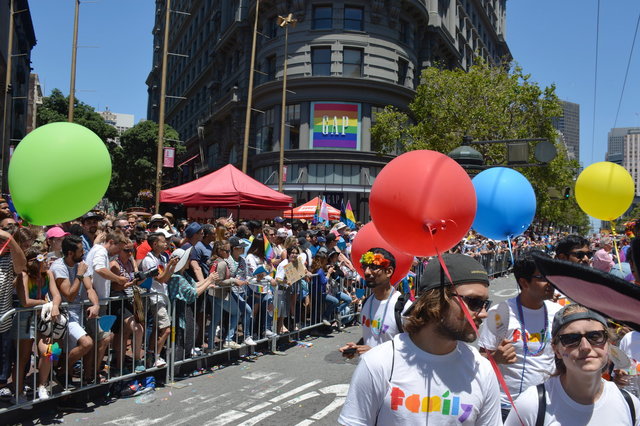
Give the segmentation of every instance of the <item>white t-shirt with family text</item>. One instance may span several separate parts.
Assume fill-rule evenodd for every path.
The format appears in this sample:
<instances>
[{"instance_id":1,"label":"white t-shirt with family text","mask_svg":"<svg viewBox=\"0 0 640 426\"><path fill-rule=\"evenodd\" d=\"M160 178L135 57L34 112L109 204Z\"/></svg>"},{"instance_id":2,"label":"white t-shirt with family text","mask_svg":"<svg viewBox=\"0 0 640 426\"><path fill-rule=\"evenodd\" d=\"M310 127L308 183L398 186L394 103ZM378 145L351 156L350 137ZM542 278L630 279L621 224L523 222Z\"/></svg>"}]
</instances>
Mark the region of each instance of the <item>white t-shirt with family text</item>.
<instances>
[{"instance_id":1,"label":"white t-shirt with family text","mask_svg":"<svg viewBox=\"0 0 640 426\"><path fill-rule=\"evenodd\" d=\"M360 319L364 344L373 347L390 340L399 332L394 311L396 303L401 293L393 289L393 293L385 300L379 300L372 294L366 301L361 311L361 319ZM411 305L411 301L407 300L403 309L403 313Z\"/></svg>"},{"instance_id":2,"label":"white t-shirt with family text","mask_svg":"<svg viewBox=\"0 0 640 426\"><path fill-rule=\"evenodd\" d=\"M393 338L393 342L386 342L370 350L363 355L353 375L347 397L338 421L342 425L475 425L501 425L500 395L497 380L488 360L482 357L477 350L460 341L453 351L445 355L436 355L423 351L414 344L408 334L402 333Z\"/></svg>"}]
</instances>

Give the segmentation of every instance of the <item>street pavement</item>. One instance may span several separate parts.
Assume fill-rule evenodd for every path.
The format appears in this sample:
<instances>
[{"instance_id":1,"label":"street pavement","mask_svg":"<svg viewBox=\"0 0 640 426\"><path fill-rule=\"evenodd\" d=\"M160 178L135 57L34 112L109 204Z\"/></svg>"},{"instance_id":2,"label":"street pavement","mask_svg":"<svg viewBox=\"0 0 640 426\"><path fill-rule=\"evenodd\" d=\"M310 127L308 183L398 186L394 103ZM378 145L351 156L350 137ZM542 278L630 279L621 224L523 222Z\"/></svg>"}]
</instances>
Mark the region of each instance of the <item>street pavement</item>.
<instances>
[{"instance_id":1,"label":"street pavement","mask_svg":"<svg viewBox=\"0 0 640 426\"><path fill-rule=\"evenodd\" d=\"M349 381L358 361L345 361L336 350L346 342L359 340L360 332L358 326L325 335L310 336L283 349L283 355L263 354L244 358L210 370L199 371L194 375L159 388L155 392L132 398L115 400L110 403L89 403L88 411L53 417L43 409L38 413L24 412L24 424L31 424L41 414L41 424L75 424L133 426L160 425L200 425L204 426L229 425L335 425L347 392ZM516 295L518 291L512 275L492 280L489 297L496 303ZM18 423L18 419L12 414L10 423Z\"/></svg>"}]
</instances>

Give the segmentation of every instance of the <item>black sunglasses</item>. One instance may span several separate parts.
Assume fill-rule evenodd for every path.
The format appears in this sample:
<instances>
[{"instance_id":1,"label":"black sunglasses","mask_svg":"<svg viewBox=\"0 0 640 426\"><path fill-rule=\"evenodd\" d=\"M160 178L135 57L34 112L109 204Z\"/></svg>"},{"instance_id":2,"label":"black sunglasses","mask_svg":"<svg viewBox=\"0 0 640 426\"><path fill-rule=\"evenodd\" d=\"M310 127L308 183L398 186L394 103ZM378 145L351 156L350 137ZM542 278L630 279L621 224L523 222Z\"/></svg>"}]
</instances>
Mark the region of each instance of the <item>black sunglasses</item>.
<instances>
[{"instance_id":1,"label":"black sunglasses","mask_svg":"<svg viewBox=\"0 0 640 426\"><path fill-rule=\"evenodd\" d=\"M574 256L579 259L580 259L586 256L587 258L591 258L593 254L591 251L571 251L569 254Z\"/></svg>"},{"instance_id":2,"label":"black sunglasses","mask_svg":"<svg viewBox=\"0 0 640 426\"><path fill-rule=\"evenodd\" d=\"M483 309L488 310L492 303L492 301L487 299L483 299L479 297L460 296L466 304L470 310L476 313L480 313Z\"/></svg>"},{"instance_id":3,"label":"black sunglasses","mask_svg":"<svg viewBox=\"0 0 640 426\"><path fill-rule=\"evenodd\" d=\"M597 331L592 331L585 333L575 333L559 334L558 337L559 340L562 345L569 348L578 346L582 340L584 336L590 344L599 346L605 344L608 338L608 333L604 330L599 330Z\"/></svg>"},{"instance_id":4,"label":"black sunglasses","mask_svg":"<svg viewBox=\"0 0 640 426\"><path fill-rule=\"evenodd\" d=\"M129 253L131 253L135 250L131 249L123 249L124 252Z\"/></svg>"}]
</instances>

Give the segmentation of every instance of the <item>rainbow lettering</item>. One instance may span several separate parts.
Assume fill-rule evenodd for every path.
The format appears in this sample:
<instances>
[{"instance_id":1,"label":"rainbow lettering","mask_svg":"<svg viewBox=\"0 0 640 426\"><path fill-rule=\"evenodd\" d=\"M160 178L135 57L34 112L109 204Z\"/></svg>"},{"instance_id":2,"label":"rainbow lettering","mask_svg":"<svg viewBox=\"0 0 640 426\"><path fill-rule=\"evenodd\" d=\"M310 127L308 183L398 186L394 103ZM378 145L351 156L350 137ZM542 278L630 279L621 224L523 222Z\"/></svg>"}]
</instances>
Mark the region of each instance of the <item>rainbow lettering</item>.
<instances>
[{"instance_id":1,"label":"rainbow lettering","mask_svg":"<svg viewBox=\"0 0 640 426\"><path fill-rule=\"evenodd\" d=\"M458 416L457 419L461 423L467 420L473 411L473 404L469 404L461 403L459 396L451 395L450 391L445 392L442 396L427 396L423 397L418 394L413 394L405 398L405 392L398 387L393 386L391 393L391 409L396 411L403 406L409 411L413 413L428 412L439 412L444 415Z\"/></svg>"},{"instance_id":2,"label":"rainbow lettering","mask_svg":"<svg viewBox=\"0 0 640 426\"><path fill-rule=\"evenodd\" d=\"M371 328L374 334L385 334L389 328L389 325L384 324L383 320L381 318L372 320L366 317L366 315L362 314L362 318L361 322L363 326Z\"/></svg>"}]
</instances>

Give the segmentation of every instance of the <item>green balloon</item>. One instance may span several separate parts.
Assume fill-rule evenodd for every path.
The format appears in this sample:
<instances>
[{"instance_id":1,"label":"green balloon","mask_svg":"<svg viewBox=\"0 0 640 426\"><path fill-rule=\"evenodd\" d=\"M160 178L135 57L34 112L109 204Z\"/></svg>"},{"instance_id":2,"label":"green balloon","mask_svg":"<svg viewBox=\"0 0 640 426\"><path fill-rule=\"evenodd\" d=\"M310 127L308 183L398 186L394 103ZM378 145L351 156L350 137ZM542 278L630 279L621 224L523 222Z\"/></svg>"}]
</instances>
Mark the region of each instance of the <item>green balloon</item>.
<instances>
[{"instance_id":1,"label":"green balloon","mask_svg":"<svg viewBox=\"0 0 640 426\"><path fill-rule=\"evenodd\" d=\"M18 145L9 163L8 174L9 188L14 205L19 215L29 223L36 225L50 225L72 220L81 216L95 206L105 194L111 179L111 159L105 144L94 132L80 125L66 122L57 122L38 127L27 135Z\"/></svg>"}]
</instances>

